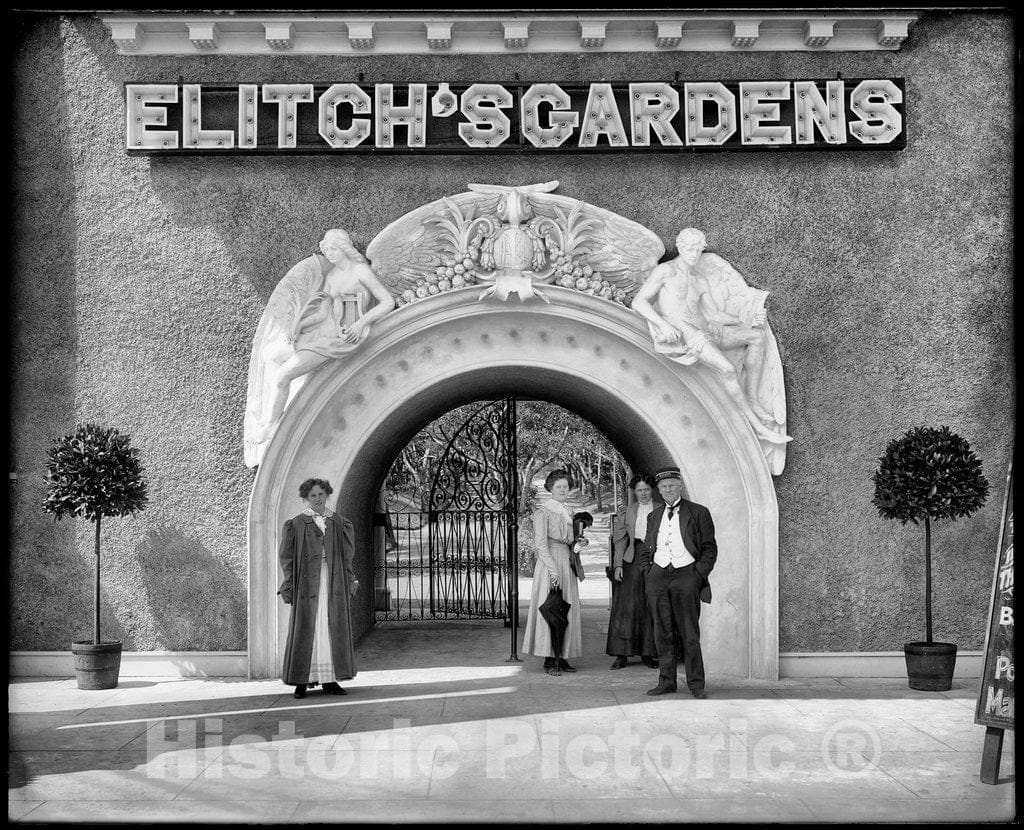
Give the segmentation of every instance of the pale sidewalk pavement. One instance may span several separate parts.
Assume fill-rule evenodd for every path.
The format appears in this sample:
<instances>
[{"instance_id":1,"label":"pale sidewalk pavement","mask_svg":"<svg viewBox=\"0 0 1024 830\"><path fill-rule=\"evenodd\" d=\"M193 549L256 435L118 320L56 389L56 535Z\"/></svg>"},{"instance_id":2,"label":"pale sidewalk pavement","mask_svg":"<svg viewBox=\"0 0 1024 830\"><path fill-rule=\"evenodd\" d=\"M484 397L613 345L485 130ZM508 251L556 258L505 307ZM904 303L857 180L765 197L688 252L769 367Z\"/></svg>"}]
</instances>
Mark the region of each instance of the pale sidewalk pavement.
<instances>
[{"instance_id":1,"label":"pale sidewalk pavement","mask_svg":"<svg viewBox=\"0 0 1024 830\"><path fill-rule=\"evenodd\" d=\"M16 682L10 685L9 818L16 821L219 822L548 822L879 821L954 822L1007 821L1014 817L1013 733L1007 733L1001 784L985 785L979 779L984 729L972 723L976 683L960 681L947 693L911 692L904 681L819 679L764 682L719 679L709 666L708 700L697 701L687 694L646 697L657 673L635 662L616 672L604 652L605 601L595 597L584 601L584 656L574 661L580 672L553 678L541 672L541 658L524 655L522 664L505 663L510 651L509 631L496 622L410 624L376 629L356 647L359 672L340 699L315 692L297 701L280 682L231 679L125 679L114 691L80 691L72 679Z\"/></svg>"},{"instance_id":2,"label":"pale sidewalk pavement","mask_svg":"<svg viewBox=\"0 0 1024 830\"><path fill-rule=\"evenodd\" d=\"M10 687L9 819L24 822L546 822L1001 822L1015 817L1013 732L1007 732L1000 785L985 785L979 779L984 728L972 723L977 682L957 681L949 693L913 692L903 680L800 679L765 682L717 678L709 665L708 700L697 701L687 694L646 697L658 674L634 660L624 670L612 671L604 647L608 610L603 526L583 558L588 577L581 586L585 656L572 660L580 672L555 678L542 673L541 658L520 654L523 663L508 663L511 638L500 622L415 623L377 628L357 646L358 674L342 698L313 693L299 701L278 680L125 678L114 691L78 691L74 679L15 682ZM524 578L519 593L525 610L532 582Z\"/></svg>"}]
</instances>

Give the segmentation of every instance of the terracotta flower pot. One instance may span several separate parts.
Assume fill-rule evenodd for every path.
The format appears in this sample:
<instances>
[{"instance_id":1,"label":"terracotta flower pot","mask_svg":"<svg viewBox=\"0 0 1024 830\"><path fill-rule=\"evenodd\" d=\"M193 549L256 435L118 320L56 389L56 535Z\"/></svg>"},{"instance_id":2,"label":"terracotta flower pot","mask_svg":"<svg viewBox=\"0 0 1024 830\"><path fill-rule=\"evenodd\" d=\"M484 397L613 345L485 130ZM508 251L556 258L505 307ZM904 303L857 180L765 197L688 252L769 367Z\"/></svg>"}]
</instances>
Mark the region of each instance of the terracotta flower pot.
<instances>
[{"instance_id":1,"label":"terracotta flower pot","mask_svg":"<svg viewBox=\"0 0 1024 830\"><path fill-rule=\"evenodd\" d=\"M935 642L931 643L921 642L913 642L904 644L904 649L909 685L911 689L926 691L945 691L951 688L955 665L957 648L955 644Z\"/></svg>"}]
</instances>

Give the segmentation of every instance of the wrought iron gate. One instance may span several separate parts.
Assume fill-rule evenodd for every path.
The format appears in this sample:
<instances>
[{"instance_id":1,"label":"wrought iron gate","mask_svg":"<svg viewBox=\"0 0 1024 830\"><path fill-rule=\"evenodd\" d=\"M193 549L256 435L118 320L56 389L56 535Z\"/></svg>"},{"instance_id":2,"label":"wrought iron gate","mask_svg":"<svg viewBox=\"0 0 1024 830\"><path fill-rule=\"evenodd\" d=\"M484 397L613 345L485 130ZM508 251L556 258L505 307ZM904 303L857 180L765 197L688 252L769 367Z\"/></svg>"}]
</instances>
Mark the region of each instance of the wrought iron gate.
<instances>
[{"instance_id":1,"label":"wrought iron gate","mask_svg":"<svg viewBox=\"0 0 1024 830\"><path fill-rule=\"evenodd\" d=\"M515 398L507 398L479 405L449 436L436 461L425 500L418 511L399 504L391 493L375 523L385 526L388 542L380 546L375 564L376 620L418 620L486 618L503 619L516 630L516 616L509 611L518 606L516 415Z\"/></svg>"}]
</instances>

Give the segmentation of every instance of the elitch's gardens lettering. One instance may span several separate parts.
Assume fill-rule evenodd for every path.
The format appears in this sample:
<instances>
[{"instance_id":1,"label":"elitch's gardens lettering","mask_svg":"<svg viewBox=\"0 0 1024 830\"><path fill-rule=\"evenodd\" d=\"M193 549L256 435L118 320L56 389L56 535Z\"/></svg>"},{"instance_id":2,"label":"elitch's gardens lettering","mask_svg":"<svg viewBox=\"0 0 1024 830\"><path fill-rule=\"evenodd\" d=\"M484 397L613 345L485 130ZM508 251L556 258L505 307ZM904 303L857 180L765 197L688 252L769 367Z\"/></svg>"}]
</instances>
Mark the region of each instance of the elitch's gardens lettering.
<instances>
[{"instance_id":1,"label":"elitch's gardens lettering","mask_svg":"<svg viewBox=\"0 0 1024 830\"><path fill-rule=\"evenodd\" d=\"M194 84L126 83L126 149L134 153L263 153L598 152L798 149L895 150L905 147L903 79L830 80L787 80L593 83L583 86L543 83L520 84L475 83L461 87L444 83L370 84L348 83L244 83L233 86Z\"/></svg>"}]
</instances>

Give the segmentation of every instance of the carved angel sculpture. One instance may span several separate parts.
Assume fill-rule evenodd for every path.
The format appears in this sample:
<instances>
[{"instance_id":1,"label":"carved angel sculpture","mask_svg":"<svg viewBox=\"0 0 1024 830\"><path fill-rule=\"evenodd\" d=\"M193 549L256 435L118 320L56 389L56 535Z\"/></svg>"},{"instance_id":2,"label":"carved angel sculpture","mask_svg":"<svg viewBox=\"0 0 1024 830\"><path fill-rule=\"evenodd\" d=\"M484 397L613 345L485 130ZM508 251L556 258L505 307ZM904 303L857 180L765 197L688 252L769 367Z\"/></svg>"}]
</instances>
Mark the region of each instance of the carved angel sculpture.
<instances>
[{"instance_id":1,"label":"carved angel sculpture","mask_svg":"<svg viewBox=\"0 0 1024 830\"><path fill-rule=\"evenodd\" d=\"M413 211L385 228L367 247L367 253L383 283L407 301L476 284L487 286L478 298L495 297L503 300L513 294L526 301L535 295L547 301L550 294L539 287L556 282L567 287L598 273L606 284L604 296L624 295L635 290L665 252L660 239L646 228L603 208L553 193L558 181L518 186L469 184L470 192L445 197Z\"/></svg>"},{"instance_id":2,"label":"carved angel sculpture","mask_svg":"<svg viewBox=\"0 0 1024 830\"><path fill-rule=\"evenodd\" d=\"M690 228L680 232L677 238L678 257L655 268L633 300L632 307L647 319L656 350L685 365L701 362L719 374L726 389L750 423L759 439L773 445L781 445L791 440L785 433L786 414L781 360L776 341L767 323L765 308L766 291L751 288L734 268L718 255L704 252L706 241L702 231ZM781 464L766 453L774 474L781 472Z\"/></svg>"},{"instance_id":3,"label":"carved angel sculpture","mask_svg":"<svg viewBox=\"0 0 1024 830\"><path fill-rule=\"evenodd\" d=\"M357 348L369 335L370 325L394 307L394 298L377 277L364 256L356 250L345 230L327 230L320 246L322 253L308 257L291 268L272 293L253 339L244 430L245 462L250 467L258 465L290 399L301 387L309 373L330 360L342 357Z\"/></svg>"}]
</instances>

